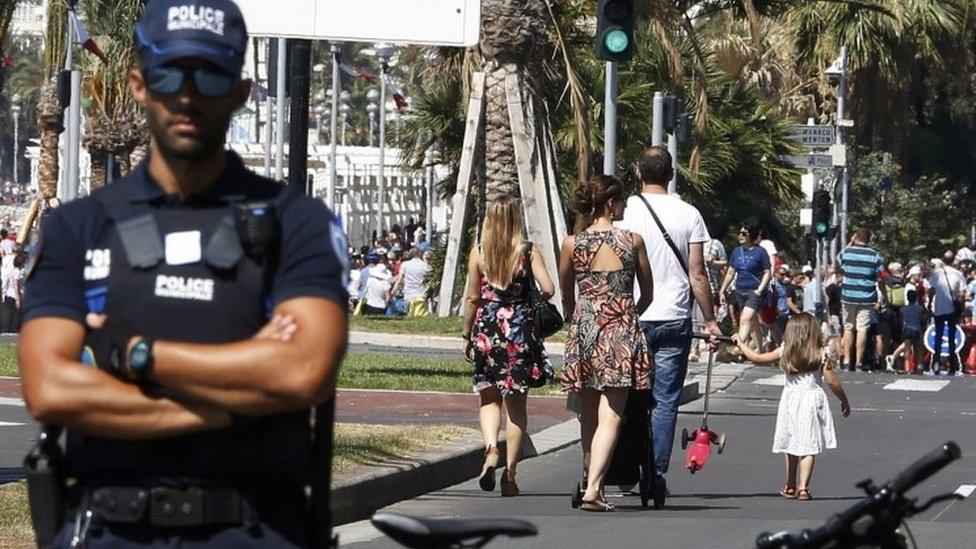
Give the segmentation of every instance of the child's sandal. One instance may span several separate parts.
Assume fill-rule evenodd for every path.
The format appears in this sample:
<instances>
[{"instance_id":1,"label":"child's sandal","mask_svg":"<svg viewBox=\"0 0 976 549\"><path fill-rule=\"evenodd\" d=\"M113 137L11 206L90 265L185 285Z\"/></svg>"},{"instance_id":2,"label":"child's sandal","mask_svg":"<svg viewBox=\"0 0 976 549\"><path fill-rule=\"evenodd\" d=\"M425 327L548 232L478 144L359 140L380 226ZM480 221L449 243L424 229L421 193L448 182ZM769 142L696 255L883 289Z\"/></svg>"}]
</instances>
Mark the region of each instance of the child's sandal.
<instances>
[{"instance_id":1,"label":"child's sandal","mask_svg":"<svg viewBox=\"0 0 976 549\"><path fill-rule=\"evenodd\" d=\"M796 490L796 499L800 501L808 501L813 499L811 492L807 487L801 487Z\"/></svg>"},{"instance_id":2,"label":"child's sandal","mask_svg":"<svg viewBox=\"0 0 976 549\"><path fill-rule=\"evenodd\" d=\"M779 493L783 498L790 499L796 499L797 495L795 486L785 485L782 488Z\"/></svg>"}]
</instances>

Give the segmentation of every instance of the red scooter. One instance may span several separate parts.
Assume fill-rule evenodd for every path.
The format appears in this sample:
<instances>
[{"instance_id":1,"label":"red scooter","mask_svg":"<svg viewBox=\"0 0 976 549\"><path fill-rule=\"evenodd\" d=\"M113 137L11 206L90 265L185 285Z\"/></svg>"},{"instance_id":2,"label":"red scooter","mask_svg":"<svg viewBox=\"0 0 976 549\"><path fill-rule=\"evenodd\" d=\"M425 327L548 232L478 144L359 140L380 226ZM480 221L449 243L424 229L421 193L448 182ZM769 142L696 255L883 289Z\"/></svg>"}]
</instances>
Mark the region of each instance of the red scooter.
<instances>
[{"instance_id":1,"label":"red scooter","mask_svg":"<svg viewBox=\"0 0 976 549\"><path fill-rule=\"evenodd\" d=\"M687 427L682 429L681 440L682 449L687 449L685 467L692 474L703 469L711 453L711 445L717 445L717 454L722 454L726 440L725 434L713 431L708 428L709 398L711 383L712 372L714 365L716 353L710 351L706 373L706 384L704 398L704 408L701 426L689 435ZM711 335L695 333L694 338L709 340ZM727 337L717 337L718 340L727 343L732 343L732 339Z\"/></svg>"}]
</instances>

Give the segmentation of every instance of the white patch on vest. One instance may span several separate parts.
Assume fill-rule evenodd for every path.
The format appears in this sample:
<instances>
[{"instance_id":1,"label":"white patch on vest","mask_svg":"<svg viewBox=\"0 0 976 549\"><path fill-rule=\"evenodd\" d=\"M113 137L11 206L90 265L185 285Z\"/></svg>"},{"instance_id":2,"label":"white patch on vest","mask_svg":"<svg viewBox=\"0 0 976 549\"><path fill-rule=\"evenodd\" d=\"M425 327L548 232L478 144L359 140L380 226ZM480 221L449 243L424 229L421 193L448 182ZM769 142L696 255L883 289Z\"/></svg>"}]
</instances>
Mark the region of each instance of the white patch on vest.
<instances>
[{"instance_id":1,"label":"white patch on vest","mask_svg":"<svg viewBox=\"0 0 976 549\"><path fill-rule=\"evenodd\" d=\"M220 36L224 36L225 12L214 8L189 4L190 5L174 6L168 10L168 31L193 30L205 30Z\"/></svg>"},{"instance_id":2,"label":"white patch on vest","mask_svg":"<svg viewBox=\"0 0 976 549\"><path fill-rule=\"evenodd\" d=\"M157 275L155 290L155 296L166 298L181 299L203 301L212 301L214 292L215 283L213 279L191 278L176 276Z\"/></svg>"},{"instance_id":3,"label":"white patch on vest","mask_svg":"<svg viewBox=\"0 0 976 549\"><path fill-rule=\"evenodd\" d=\"M167 264L172 265L182 265L196 263L200 261L202 257L201 242L201 231L186 231L167 234L165 238L165 259Z\"/></svg>"},{"instance_id":4,"label":"white patch on vest","mask_svg":"<svg viewBox=\"0 0 976 549\"><path fill-rule=\"evenodd\" d=\"M109 277L111 264L111 249L90 249L86 251L84 273L84 279L87 281L103 280Z\"/></svg>"}]
</instances>

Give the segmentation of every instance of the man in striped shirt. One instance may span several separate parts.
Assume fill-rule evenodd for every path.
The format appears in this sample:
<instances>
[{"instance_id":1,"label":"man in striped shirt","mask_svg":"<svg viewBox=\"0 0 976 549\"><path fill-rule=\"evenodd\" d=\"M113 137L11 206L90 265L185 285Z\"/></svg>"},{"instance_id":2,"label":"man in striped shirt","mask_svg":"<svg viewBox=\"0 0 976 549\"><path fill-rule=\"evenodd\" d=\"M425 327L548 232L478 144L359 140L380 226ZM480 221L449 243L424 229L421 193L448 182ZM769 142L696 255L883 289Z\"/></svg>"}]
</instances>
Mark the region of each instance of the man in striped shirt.
<instances>
[{"instance_id":1,"label":"man in striped shirt","mask_svg":"<svg viewBox=\"0 0 976 549\"><path fill-rule=\"evenodd\" d=\"M884 265L878 252L868 246L872 234L869 229L862 227L855 232L851 243L839 254L838 263L844 273L841 296L843 307L844 337L843 338L845 353L849 353L853 342L855 328L857 332L856 347L856 365L863 369L869 369L863 364L868 341L871 316L873 310L880 307L882 295L878 290L878 282ZM844 358L849 361L849 354Z\"/></svg>"}]
</instances>

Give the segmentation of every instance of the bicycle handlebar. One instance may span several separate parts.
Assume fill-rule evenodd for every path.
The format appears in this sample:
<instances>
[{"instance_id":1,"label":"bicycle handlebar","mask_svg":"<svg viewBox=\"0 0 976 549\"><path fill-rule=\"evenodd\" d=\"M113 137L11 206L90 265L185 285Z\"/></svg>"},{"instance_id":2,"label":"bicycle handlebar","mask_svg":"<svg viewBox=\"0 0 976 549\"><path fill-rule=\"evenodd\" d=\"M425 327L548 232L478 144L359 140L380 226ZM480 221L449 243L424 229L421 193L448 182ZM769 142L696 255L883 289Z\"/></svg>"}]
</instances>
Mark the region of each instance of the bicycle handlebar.
<instances>
[{"instance_id":1,"label":"bicycle handlebar","mask_svg":"<svg viewBox=\"0 0 976 549\"><path fill-rule=\"evenodd\" d=\"M779 547L820 547L837 538L852 528L857 521L866 515L872 514L899 499L904 493L930 477L961 456L961 450L955 442L949 441L919 459L900 473L880 490L873 493L842 512L832 516L819 528L812 530L805 530L798 535L782 532L775 534L764 533L757 538L757 548ZM858 537L866 532L860 529L853 534ZM903 517L911 514L903 512Z\"/></svg>"}]
</instances>

